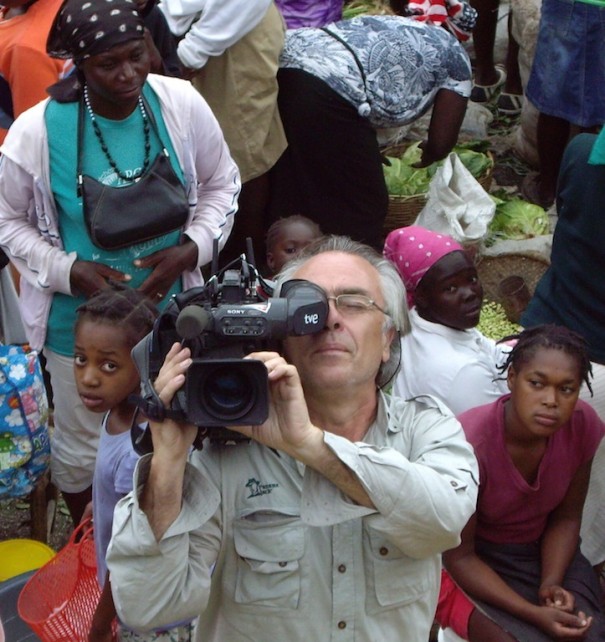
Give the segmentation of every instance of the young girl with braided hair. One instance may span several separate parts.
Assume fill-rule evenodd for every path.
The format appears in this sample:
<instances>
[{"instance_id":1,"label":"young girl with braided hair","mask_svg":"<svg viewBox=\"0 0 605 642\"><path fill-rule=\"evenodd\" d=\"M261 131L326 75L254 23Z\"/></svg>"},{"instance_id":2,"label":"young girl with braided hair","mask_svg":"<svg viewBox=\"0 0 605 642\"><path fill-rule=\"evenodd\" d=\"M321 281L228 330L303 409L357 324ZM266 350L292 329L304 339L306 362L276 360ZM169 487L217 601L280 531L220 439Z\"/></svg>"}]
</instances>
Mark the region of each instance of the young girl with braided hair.
<instances>
[{"instance_id":1,"label":"young girl with braided hair","mask_svg":"<svg viewBox=\"0 0 605 642\"><path fill-rule=\"evenodd\" d=\"M544 642L555 639L599 641L605 637L605 622L600 608L601 600L597 575L579 550L579 529L593 456L605 431L605 426L591 407L577 398L584 382L590 390L590 365L585 342L579 335L561 326L543 325L528 329L513 338L518 340L503 367L510 392L492 403L469 410L458 416L479 461L480 482L477 510L463 531L461 545L443 554L445 565L451 577L479 608L517 640L525 642Z\"/></svg>"},{"instance_id":2,"label":"young girl with braided hair","mask_svg":"<svg viewBox=\"0 0 605 642\"><path fill-rule=\"evenodd\" d=\"M113 638L112 625L116 615L105 558L111 535L114 507L118 500L132 490L133 473L138 457L132 446L130 430L136 418L136 407L129 396L139 392L140 378L130 351L152 328L157 315L156 307L139 291L115 284L113 288L103 290L78 307L75 328L74 372L78 392L83 403L91 411L104 414L93 480L92 512L94 516L95 542L99 581L104 588L93 619L88 642L111 642ZM165 631L141 634L121 629L120 640L148 640L174 642L189 640L192 631L191 623Z\"/></svg>"}]
</instances>

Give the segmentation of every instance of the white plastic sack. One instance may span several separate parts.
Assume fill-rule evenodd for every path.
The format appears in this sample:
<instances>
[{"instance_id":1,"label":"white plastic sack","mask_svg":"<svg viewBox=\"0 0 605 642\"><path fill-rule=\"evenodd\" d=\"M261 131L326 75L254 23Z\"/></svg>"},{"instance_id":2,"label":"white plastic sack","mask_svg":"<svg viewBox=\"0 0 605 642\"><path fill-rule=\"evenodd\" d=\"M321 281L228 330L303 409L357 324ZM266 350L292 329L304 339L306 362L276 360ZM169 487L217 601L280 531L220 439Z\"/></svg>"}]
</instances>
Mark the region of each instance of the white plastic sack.
<instances>
[{"instance_id":1,"label":"white plastic sack","mask_svg":"<svg viewBox=\"0 0 605 642\"><path fill-rule=\"evenodd\" d=\"M459 135L468 137L474 139L484 140L488 138L488 127L493 121L494 117L491 111L483 104L468 101L467 106L462 124L460 128Z\"/></svg>"},{"instance_id":2,"label":"white plastic sack","mask_svg":"<svg viewBox=\"0 0 605 642\"><path fill-rule=\"evenodd\" d=\"M456 153L451 152L434 176L429 187L427 203L418 216L415 224L434 231L447 234L462 243L476 242L484 237L495 212L496 205L481 185L459 159Z\"/></svg>"}]
</instances>

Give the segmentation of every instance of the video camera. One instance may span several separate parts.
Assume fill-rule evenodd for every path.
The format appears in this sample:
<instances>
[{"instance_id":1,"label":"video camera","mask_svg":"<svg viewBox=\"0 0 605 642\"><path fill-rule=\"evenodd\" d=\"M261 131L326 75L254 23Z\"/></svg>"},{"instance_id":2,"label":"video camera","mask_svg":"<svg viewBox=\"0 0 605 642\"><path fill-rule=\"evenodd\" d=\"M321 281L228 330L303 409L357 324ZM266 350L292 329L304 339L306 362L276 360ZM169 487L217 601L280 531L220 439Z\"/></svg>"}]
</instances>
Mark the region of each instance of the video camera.
<instances>
[{"instance_id":1,"label":"video camera","mask_svg":"<svg viewBox=\"0 0 605 642\"><path fill-rule=\"evenodd\" d=\"M248 262L245 253L221 270L215 270L217 251L211 268L214 273L204 286L190 289L174 296L157 320L151 333L135 346L132 355L141 377L141 396L136 399L137 405L148 418L159 421L167 417L192 423L203 429L212 429L210 436L223 433L228 426L261 424L268 418L269 400L268 377L264 362L243 358L253 351L278 349L277 342L289 336L299 336L317 333L324 328L328 314L328 304L325 292L317 285L305 280L290 280L283 284L279 297L273 297L273 288L259 276L253 264ZM193 361L186 374L185 385L176 393L170 408L165 408L155 391L153 384L168 352L176 341L190 348ZM150 441L147 435L147 445L143 446L134 439L138 452L150 452Z\"/></svg>"}]
</instances>

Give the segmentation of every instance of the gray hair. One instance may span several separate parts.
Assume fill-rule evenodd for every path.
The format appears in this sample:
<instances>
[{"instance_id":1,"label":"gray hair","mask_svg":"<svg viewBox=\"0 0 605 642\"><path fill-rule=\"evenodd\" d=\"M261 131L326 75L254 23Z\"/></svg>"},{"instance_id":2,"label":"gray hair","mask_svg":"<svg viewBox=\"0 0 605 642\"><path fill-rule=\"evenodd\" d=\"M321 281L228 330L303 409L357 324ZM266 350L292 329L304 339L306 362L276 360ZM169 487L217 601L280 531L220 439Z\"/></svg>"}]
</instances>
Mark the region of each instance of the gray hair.
<instances>
[{"instance_id":1,"label":"gray hair","mask_svg":"<svg viewBox=\"0 0 605 642\"><path fill-rule=\"evenodd\" d=\"M295 258L288 262L277 276L275 291L278 296L283 283L293 278L295 273L310 259L325 252L338 252L360 257L368 262L378 272L381 291L385 304L384 308L387 314L384 330L393 327L397 333L391 345L389 360L381 366L377 378L378 387L384 387L396 374L399 369L401 355L399 338L409 332L411 327L408 312L405 288L394 264L382 256L371 247L344 236L329 235L322 237L305 247Z\"/></svg>"}]
</instances>

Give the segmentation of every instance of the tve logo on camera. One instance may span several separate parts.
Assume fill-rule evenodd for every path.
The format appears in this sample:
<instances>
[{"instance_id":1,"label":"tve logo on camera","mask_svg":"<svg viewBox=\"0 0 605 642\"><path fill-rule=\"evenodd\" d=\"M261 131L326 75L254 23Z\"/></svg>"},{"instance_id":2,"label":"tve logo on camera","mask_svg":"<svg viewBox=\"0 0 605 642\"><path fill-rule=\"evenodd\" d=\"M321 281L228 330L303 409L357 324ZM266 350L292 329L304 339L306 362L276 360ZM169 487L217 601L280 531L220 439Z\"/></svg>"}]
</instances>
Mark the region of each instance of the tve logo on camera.
<instances>
[{"instance_id":1,"label":"tve logo on camera","mask_svg":"<svg viewBox=\"0 0 605 642\"><path fill-rule=\"evenodd\" d=\"M308 326L311 326L318 325L319 321L319 315L318 313L315 313L311 314L305 314L304 317L304 324Z\"/></svg>"}]
</instances>

